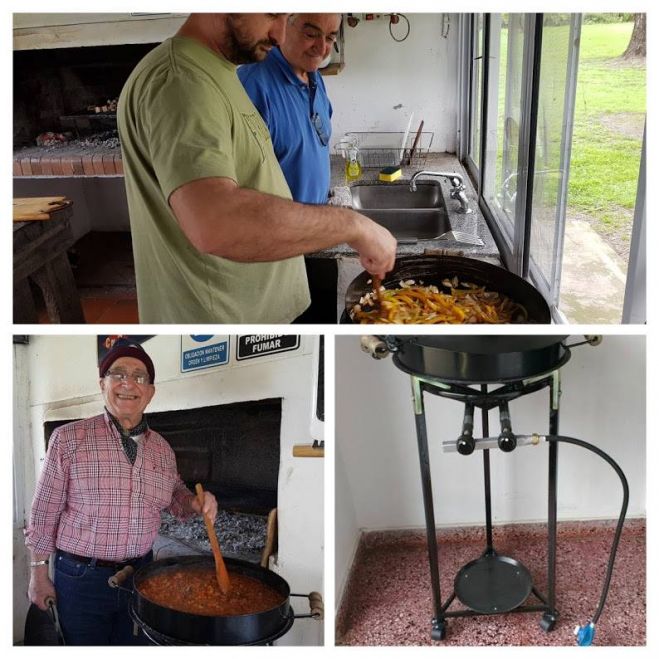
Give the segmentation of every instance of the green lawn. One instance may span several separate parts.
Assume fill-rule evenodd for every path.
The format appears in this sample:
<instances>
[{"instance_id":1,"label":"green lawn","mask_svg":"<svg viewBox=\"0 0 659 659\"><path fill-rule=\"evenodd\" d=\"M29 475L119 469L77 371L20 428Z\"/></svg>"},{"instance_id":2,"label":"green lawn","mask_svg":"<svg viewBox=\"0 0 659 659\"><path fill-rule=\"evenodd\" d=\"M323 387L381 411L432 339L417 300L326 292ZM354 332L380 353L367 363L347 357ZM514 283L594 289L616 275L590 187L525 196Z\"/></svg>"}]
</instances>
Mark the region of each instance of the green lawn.
<instances>
[{"instance_id":1,"label":"green lawn","mask_svg":"<svg viewBox=\"0 0 659 659\"><path fill-rule=\"evenodd\" d=\"M628 44L632 29L632 23L583 25L582 30L568 203L571 210L585 213L602 222L604 230L630 231L635 199L640 159L643 118L646 108L646 70L637 63L631 64L619 58Z\"/></svg>"},{"instance_id":2,"label":"green lawn","mask_svg":"<svg viewBox=\"0 0 659 659\"><path fill-rule=\"evenodd\" d=\"M630 39L633 23L582 24L574 120L568 200L568 214L593 218L593 226L619 246L629 240L636 196L644 118L646 110L646 71L644 62L629 62L620 58ZM545 128L538 146L544 156L545 169L558 169L562 116L554 115L554 109L563 110L556 102L556 88L561 88L566 62L561 56L564 41L568 38L568 26L547 27L548 54L544 60L542 77L546 81L541 90L547 114L542 116ZM510 75L519 87L521 50L514 59L518 67L511 72L507 50L509 39L508 28L503 28L500 40L498 104L500 117L506 115L506 76ZM516 168L516 138L507 143L502 125L497 130L498 145L496 167L496 179L499 186L508 172ZM550 180L544 192L553 204L551 192L559 182ZM507 108L513 120L519 119L519 106ZM510 162L504 163L504 142L508 144L507 158ZM556 44L558 57L553 58L551 52L552 44ZM511 97L516 98L520 93L516 88ZM516 24L517 32L522 28Z\"/></svg>"}]
</instances>

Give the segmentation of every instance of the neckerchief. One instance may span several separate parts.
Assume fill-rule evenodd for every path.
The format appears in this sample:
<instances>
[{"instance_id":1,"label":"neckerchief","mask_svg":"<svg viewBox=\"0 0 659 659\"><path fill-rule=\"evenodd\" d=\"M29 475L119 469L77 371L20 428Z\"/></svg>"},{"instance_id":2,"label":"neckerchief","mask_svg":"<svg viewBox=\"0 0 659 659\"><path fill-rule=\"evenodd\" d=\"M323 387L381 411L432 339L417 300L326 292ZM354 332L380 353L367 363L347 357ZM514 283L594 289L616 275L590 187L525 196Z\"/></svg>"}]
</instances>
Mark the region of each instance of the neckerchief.
<instances>
[{"instance_id":1,"label":"neckerchief","mask_svg":"<svg viewBox=\"0 0 659 659\"><path fill-rule=\"evenodd\" d=\"M118 419L111 414L106 407L106 411L110 419L121 436L122 444L125 453L131 464L134 464L137 454L137 442L132 438L144 434L148 429L148 423L144 414L139 423L134 427L126 430L122 426Z\"/></svg>"}]
</instances>

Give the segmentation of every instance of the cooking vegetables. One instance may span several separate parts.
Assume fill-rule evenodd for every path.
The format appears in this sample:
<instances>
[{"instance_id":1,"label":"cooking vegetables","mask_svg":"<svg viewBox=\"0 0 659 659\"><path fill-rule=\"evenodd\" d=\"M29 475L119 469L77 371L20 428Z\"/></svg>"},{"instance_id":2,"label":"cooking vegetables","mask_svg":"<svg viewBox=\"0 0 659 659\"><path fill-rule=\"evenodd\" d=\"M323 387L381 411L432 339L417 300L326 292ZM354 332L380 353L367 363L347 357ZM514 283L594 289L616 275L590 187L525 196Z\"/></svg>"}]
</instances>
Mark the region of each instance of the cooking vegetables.
<instances>
[{"instance_id":1,"label":"cooking vegetables","mask_svg":"<svg viewBox=\"0 0 659 659\"><path fill-rule=\"evenodd\" d=\"M477 323L499 324L506 323L524 323L528 321L528 315L526 309L505 295L468 282L460 282L458 277L442 280L442 291L435 285L425 286L412 280L401 281L396 289L379 288L379 304L375 305L375 293L371 291L361 298L359 304L354 305L350 313L352 321L362 324L389 323L410 324L454 324Z\"/></svg>"}]
</instances>

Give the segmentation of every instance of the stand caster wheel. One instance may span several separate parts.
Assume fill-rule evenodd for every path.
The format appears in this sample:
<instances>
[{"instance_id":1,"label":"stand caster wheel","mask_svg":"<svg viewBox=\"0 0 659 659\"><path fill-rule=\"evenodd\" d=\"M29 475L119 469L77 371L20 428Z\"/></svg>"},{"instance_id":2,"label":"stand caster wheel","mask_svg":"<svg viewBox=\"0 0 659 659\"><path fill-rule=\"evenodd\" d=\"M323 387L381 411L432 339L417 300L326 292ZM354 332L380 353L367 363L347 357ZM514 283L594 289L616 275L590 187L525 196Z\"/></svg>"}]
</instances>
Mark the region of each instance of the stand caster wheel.
<instances>
[{"instance_id":1,"label":"stand caster wheel","mask_svg":"<svg viewBox=\"0 0 659 659\"><path fill-rule=\"evenodd\" d=\"M557 620L557 615L547 612L543 614L539 624L541 628L546 632L551 632L555 627Z\"/></svg>"},{"instance_id":2,"label":"stand caster wheel","mask_svg":"<svg viewBox=\"0 0 659 659\"><path fill-rule=\"evenodd\" d=\"M437 622L438 621L433 621L431 632L431 640L436 641L441 641L445 639L446 635L446 625L445 621Z\"/></svg>"}]
</instances>

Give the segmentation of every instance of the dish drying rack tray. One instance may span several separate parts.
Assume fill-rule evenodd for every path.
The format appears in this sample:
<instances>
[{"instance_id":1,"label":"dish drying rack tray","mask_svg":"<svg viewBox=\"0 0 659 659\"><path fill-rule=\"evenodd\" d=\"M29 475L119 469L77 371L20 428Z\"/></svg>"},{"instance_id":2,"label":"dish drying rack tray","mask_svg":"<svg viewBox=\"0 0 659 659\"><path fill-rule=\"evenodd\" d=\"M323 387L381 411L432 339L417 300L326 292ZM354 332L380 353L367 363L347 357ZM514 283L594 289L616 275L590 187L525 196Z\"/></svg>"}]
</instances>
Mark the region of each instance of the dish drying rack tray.
<instances>
[{"instance_id":1,"label":"dish drying rack tray","mask_svg":"<svg viewBox=\"0 0 659 659\"><path fill-rule=\"evenodd\" d=\"M411 166L421 166L425 164L434 136L434 132L421 132L416 146L410 160L411 149L417 134L413 132L409 133L404 149L402 145L404 132L348 132L335 146L335 152L345 158L347 157L349 148L352 143L358 148L361 162L363 168L380 168L390 166L407 165L409 159Z\"/></svg>"}]
</instances>

